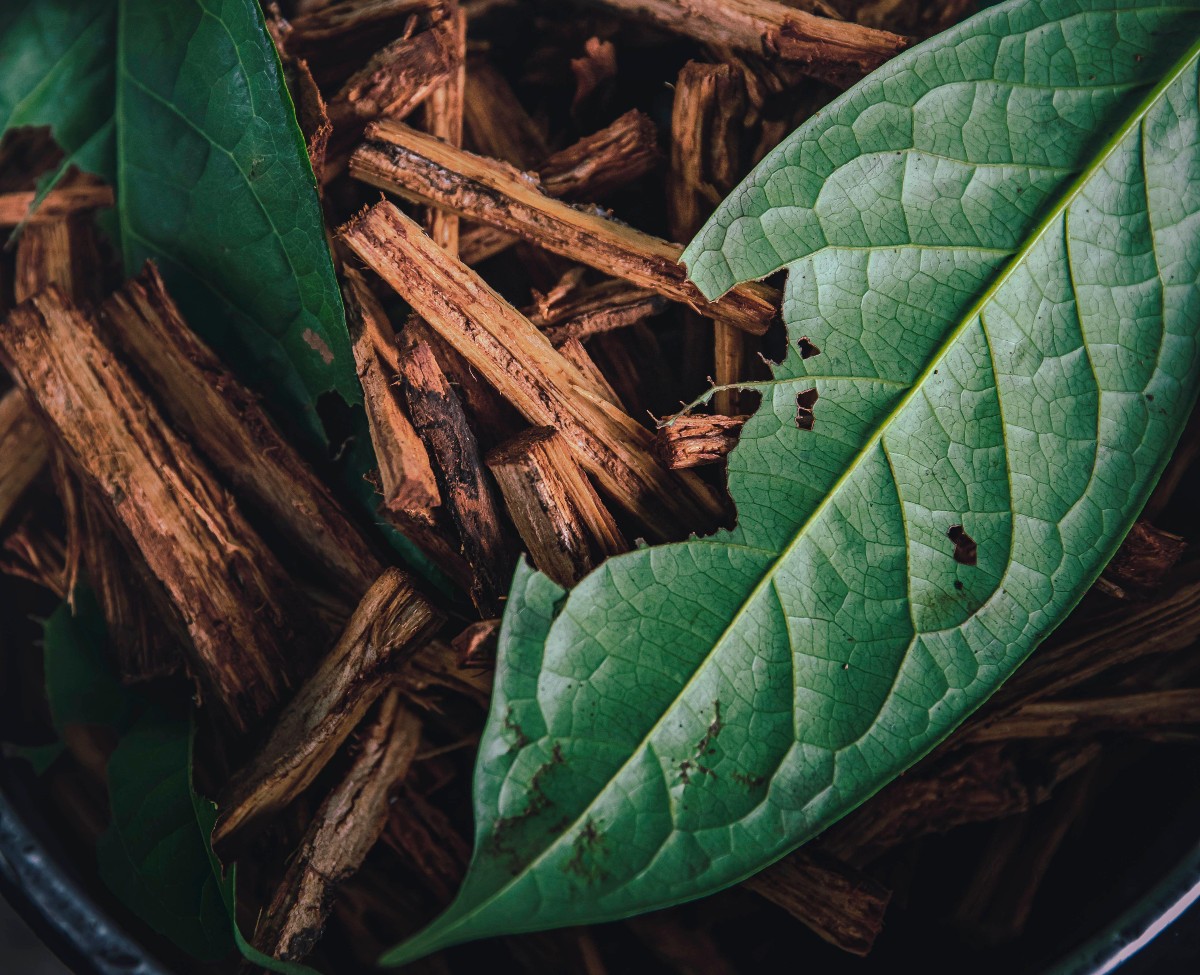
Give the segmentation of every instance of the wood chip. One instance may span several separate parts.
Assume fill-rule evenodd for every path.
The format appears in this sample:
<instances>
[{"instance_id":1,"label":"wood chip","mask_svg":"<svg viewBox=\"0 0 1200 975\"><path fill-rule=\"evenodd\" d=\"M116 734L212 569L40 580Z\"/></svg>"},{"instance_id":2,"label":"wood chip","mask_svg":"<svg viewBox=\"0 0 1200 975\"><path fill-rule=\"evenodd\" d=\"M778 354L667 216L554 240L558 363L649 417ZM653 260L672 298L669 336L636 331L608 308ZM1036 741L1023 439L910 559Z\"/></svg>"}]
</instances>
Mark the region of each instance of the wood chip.
<instances>
[{"instance_id":1,"label":"wood chip","mask_svg":"<svg viewBox=\"0 0 1200 975\"><path fill-rule=\"evenodd\" d=\"M398 690L385 694L374 718L366 725L356 744L357 754L350 770L319 807L274 897L255 930L254 943L258 949L280 960L298 962L308 955L322 934L339 886L358 870L388 822L390 799L408 771L421 741L420 719L404 706Z\"/></svg>"},{"instance_id":2,"label":"wood chip","mask_svg":"<svg viewBox=\"0 0 1200 975\"><path fill-rule=\"evenodd\" d=\"M13 389L4 394L0 401L0 526L4 525L16 509L26 492L45 468L50 453L48 444L37 416L30 407L23 392Z\"/></svg>"},{"instance_id":3,"label":"wood chip","mask_svg":"<svg viewBox=\"0 0 1200 975\"><path fill-rule=\"evenodd\" d=\"M336 645L281 713L264 745L245 768L235 775L219 804L220 814L213 832L214 846L228 848L235 837L283 808L308 787L395 676L398 669L441 624L441 618L402 571L388 568L368 591Z\"/></svg>"},{"instance_id":4,"label":"wood chip","mask_svg":"<svg viewBox=\"0 0 1200 975\"><path fill-rule=\"evenodd\" d=\"M722 462L737 444L742 428L749 417L696 414L690 414L677 417L667 425L658 430L656 448L664 463L675 470Z\"/></svg>"},{"instance_id":5,"label":"wood chip","mask_svg":"<svg viewBox=\"0 0 1200 975\"><path fill-rule=\"evenodd\" d=\"M817 850L801 849L748 880L743 885L791 914L826 941L847 952L862 957L869 953L882 927L891 892L878 882L847 864Z\"/></svg>"},{"instance_id":6,"label":"wood chip","mask_svg":"<svg viewBox=\"0 0 1200 975\"><path fill-rule=\"evenodd\" d=\"M529 552L535 566L564 588L570 588L605 559L630 549L611 514L606 509L583 471L578 467L563 437L555 429L543 427L531 429L488 453L487 463L498 483L509 512Z\"/></svg>"}]
</instances>

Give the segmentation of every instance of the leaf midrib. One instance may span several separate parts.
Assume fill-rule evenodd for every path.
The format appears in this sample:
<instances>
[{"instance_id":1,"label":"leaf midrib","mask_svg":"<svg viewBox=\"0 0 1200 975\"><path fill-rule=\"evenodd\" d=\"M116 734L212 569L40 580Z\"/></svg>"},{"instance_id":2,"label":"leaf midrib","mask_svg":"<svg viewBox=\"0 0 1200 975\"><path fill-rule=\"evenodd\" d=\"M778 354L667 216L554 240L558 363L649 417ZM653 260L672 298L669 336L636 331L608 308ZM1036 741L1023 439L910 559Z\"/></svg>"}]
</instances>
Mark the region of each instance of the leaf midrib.
<instances>
[{"instance_id":1,"label":"leaf midrib","mask_svg":"<svg viewBox=\"0 0 1200 975\"><path fill-rule=\"evenodd\" d=\"M1197 38L1182 57L1170 68L1064 191L1054 205L1032 230L1026 241L963 316L961 320L931 355L927 366L893 408L879 423L816 508L770 565L693 673L620 767L616 769L587 805L523 870L438 931L437 944L448 944L444 935L462 927L519 882L538 868L590 815L600 797L640 756L669 715L676 703L682 699L767 587L773 584L775 575L875 447L880 443L886 431L923 389L937 364L962 336L1079 194L1170 87L1200 55L1200 38ZM392 954L403 958L400 949Z\"/></svg>"}]
</instances>

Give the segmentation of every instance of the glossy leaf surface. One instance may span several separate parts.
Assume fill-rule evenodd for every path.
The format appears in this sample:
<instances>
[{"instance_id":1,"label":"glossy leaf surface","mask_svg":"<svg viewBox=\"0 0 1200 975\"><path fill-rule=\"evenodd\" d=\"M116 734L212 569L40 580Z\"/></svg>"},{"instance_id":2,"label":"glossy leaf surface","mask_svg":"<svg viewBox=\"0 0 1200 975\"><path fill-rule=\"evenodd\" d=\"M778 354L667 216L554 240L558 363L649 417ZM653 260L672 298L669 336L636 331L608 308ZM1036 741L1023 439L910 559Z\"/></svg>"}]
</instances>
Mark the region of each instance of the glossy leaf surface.
<instances>
[{"instance_id":1,"label":"glossy leaf surface","mask_svg":"<svg viewBox=\"0 0 1200 975\"><path fill-rule=\"evenodd\" d=\"M397 964L467 938L612 919L694 898L746 878L829 825L925 754L997 688L1075 605L1116 549L1164 466L1196 397L1200 289L1200 112L1197 105L1200 4L1019 0L995 7L899 57L817 114L766 160L720 209L683 258L707 296L786 267L789 347L728 465L739 518L735 531L613 558L568 594L530 570L519 571L504 619L493 706L475 774L477 844L468 880L447 914L384 960Z\"/></svg>"}]
</instances>

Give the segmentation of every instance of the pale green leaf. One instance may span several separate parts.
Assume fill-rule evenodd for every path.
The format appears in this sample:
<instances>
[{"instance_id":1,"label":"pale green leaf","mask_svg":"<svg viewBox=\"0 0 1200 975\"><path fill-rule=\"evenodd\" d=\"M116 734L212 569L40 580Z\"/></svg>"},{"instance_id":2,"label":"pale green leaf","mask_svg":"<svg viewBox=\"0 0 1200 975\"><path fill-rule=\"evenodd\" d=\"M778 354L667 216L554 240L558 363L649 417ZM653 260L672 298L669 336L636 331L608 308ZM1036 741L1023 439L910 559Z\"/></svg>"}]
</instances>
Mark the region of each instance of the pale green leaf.
<instances>
[{"instance_id":1,"label":"pale green leaf","mask_svg":"<svg viewBox=\"0 0 1200 975\"><path fill-rule=\"evenodd\" d=\"M613 919L697 897L744 879L831 824L930 750L1000 685L1079 600L1120 543L1163 468L1196 397L1200 256L1199 3L1013 0L905 53L817 114L773 153L727 201L684 256L707 296L786 267L789 350L729 461L729 480L739 519L734 531L612 558L567 596L540 575L519 571L502 630L495 696L475 776L477 848L460 897L430 928L384 958L394 965L468 938ZM812 409L812 430L796 422L799 394Z\"/></svg>"}]
</instances>

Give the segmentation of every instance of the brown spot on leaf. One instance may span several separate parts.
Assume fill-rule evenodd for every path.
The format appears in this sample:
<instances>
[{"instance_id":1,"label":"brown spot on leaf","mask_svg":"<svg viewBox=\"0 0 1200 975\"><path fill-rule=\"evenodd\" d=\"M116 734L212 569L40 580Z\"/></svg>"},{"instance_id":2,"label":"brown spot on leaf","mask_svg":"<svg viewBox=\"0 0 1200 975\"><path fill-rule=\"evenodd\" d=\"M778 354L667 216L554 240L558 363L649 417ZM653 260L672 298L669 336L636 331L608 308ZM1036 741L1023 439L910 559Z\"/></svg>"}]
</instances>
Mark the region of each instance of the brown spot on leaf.
<instances>
[{"instance_id":1,"label":"brown spot on leaf","mask_svg":"<svg viewBox=\"0 0 1200 975\"><path fill-rule=\"evenodd\" d=\"M572 857L563 868L564 872L576 875L588 883L599 883L607 879L608 873L601 868L599 861L604 852L604 836L598 829L594 822L589 818L574 840Z\"/></svg>"},{"instance_id":2,"label":"brown spot on leaf","mask_svg":"<svg viewBox=\"0 0 1200 975\"><path fill-rule=\"evenodd\" d=\"M323 338L310 328L304 331L301 336L304 342L320 356L323 362L327 365L332 365L335 357L333 352Z\"/></svg>"},{"instance_id":3,"label":"brown spot on leaf","mask_svg":"<svg viewBox=\"0 0 1200 975\"><path fill-rule=\"evenodd\" d=\"M953 556L955 561L963 565L972 566L977 565L977 545L961 524L951 526L947 531L947 536L955 545Z\"/></svg>"},{"instance_id":4,"label":"brown spot on leaf","mask_svg":"<svg viewBox=\"0 0 1200 975\"><path fill-rule=\"evenodd\" d=\"M796 427L802 430L811 431L814 427L815 419L813 409L819 397L817 388L813 388L800 392L797 397Z\"/></svg>"},{"instance_id":5,"label":"brown spot on leaf","mask_svg":"<svg viewBox=\"0 0 1200 975\"><path fill-rule=\"evenodd\" d=\"M820 354L822 350L814 344L807 336L803 336L796 343L797 347L802 359L806 360Z\"/></svg>"}]
</instances>

